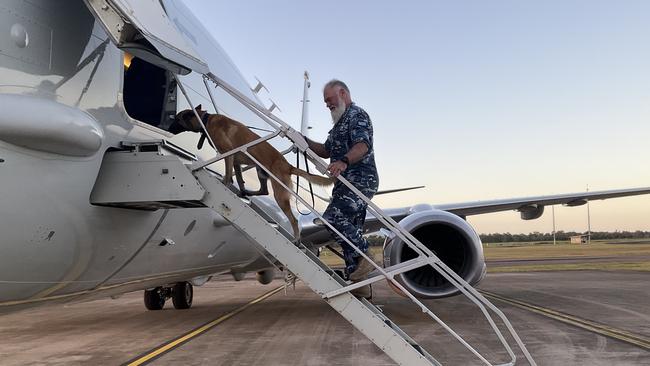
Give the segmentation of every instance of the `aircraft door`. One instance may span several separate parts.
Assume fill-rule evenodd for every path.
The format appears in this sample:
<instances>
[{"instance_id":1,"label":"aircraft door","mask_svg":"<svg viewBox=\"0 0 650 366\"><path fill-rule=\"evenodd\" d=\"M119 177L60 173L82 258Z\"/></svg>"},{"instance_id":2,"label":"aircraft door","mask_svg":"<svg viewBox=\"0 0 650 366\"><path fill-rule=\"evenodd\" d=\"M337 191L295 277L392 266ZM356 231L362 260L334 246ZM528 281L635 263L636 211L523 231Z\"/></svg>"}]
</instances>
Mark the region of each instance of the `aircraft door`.
<instances>
[{"instance_id":1,"label":"aircraft door","mask_svg":"<svg viewBox=\"0 0 650 366\"><path fill-rule=\"evenodd\" d=\"M188 74L191 70L205 75L209 70L207 64L186 41L169 19L161 3L157 0L84 0L95 17L104 27L117 47L122 49L133 55L172 72L183 75Z\"/></svg>"}]
</instances>

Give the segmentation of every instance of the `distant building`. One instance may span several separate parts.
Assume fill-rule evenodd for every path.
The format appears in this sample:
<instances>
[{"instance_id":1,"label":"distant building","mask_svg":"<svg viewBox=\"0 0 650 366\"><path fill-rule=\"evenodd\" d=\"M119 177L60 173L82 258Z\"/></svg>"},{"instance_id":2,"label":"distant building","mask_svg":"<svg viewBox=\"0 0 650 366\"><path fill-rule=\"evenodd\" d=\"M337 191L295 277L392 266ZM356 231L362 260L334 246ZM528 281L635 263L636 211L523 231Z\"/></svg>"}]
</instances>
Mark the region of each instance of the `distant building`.
<instances>
[{"instance_id":1,"label":"distant building","mask_svg":"<svg viewBox=\"0 0 650 366\"><path fill-rule=\"evenodd\" d=\"M586 244L588 241L589 235L585 234L581 235L571 236L570 239L570 243L573 244Z\"/></svg>"}]
</instances>

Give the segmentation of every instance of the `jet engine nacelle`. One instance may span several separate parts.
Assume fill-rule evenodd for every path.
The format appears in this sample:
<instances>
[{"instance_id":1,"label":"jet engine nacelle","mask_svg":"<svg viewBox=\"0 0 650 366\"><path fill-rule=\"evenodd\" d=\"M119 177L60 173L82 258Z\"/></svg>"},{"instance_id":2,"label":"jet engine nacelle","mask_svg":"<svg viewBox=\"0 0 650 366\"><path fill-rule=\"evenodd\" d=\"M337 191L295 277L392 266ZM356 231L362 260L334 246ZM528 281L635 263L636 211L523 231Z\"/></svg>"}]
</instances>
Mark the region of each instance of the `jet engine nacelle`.
<instances>
[{"instance_id":1,"label":"jet engine nacelle","mask_svg":"<svg viewBox=\"0 0 650 366\"><path fill-rule=\"evenodd\" d=\"M524 206L519 208L518 210L520 213L522 219L525 220L533 220L538 218L541 217L544 211L544 205L532 204L530 205Z\"/></svg>"},{"instance_id":2,"label":"jet engine nacelle","mask_svg":"<svg viewBox=\"0 0 650 366\"><path fill-rule=\"evenodd\" d=\"M414 213L401 220L399 225L411 234L432 251L448 266L466 281L473 285L479 282L484 277L486 269L481 240L469 223L460 217L445 211L433 209ZM438 298L456 295L459 291L432 267L428 265L396 276L395 279L418 298ZM391 266L415 258L416 254L397 236L392 234L386 240L384 246L384 266Z\"/></svg>"}]
</instances>

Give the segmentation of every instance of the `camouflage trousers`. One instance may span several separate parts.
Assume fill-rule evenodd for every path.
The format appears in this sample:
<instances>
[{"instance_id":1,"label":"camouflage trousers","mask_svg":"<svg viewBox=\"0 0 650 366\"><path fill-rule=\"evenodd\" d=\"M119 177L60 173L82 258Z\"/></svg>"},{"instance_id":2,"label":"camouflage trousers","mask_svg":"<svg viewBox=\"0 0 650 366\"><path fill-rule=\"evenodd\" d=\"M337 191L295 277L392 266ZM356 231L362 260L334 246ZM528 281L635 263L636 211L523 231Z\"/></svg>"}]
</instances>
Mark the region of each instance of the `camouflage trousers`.
<instances>
[{"instance_id":1,"label":"camouflage trousers","mask_svg":"<svg viewBox=\"0 0 650 366\"><path fill-rule=\"evenodd\" d=\"M332 193L332 199L323 216L329 223L346 237L353 244L362 251L366 253L368 249L368 242L363 236L363 228L365 221L367 204L353 192L345 186L337 186ZM361 255L328 227L327 228L330 234L342 248L346 267L346 272L349 274L355 271L358 265L358 259ZM361 192L369 198L373 197L377 190L377 184L370 187L357 187Z\"/></svg>"}]
</instances>

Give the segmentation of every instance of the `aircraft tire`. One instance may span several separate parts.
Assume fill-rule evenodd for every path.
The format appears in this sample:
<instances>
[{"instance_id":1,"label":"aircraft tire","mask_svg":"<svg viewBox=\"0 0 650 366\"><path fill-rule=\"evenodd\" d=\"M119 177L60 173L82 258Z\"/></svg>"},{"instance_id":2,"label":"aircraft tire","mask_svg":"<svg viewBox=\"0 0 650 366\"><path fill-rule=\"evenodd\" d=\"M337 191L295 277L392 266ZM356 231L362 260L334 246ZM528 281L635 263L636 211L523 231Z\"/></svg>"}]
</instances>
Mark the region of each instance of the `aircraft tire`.
<instances>
[{"instance_id":1,"label":"aircraft tire","mask_svg":"<svg viewBox=\"0 0 650 366\"><path fill-rule=\"evenodd\" d=\"M188 309L191 307L193 299L193 286L188 282L179 282L174 285L172 292L172 298L173 304L175 309Z\"/></svg>"},{"instance_id":2,"label":"aircraft tire","mask_svg":"<svg viewBox=\"0 0 650 366\"><path fill-rule=\"evenodd\" d=\"M166 299L163 293L162 287L157 287L150 290L144 290L144 299L145 307L149 310L159 310L163 309Z\"/></svg>"}]
</instances>

